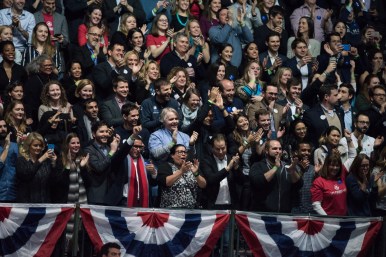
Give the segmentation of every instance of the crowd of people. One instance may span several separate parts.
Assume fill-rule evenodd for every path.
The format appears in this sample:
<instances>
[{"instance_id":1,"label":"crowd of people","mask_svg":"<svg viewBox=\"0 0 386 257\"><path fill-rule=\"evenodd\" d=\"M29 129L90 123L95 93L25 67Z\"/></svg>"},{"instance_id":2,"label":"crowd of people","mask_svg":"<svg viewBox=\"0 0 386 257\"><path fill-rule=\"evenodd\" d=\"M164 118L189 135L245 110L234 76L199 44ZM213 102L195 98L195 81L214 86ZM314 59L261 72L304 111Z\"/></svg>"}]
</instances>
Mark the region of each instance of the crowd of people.
<instances>
[{"instance_id":1,"label":"crowd of people","mask_svg":"<svg viewBox=\"0 0 386 257\"><path fill-rule=\"evenodd\" d=\"M2 0L0 14L0 202L39 203L84 203L114 206L141 207L227 209L303 214L370 216L386 214L386 91L385 44L386 22L384 1L270 0L65 0ZM66 236L71 239L74 220L67 225Z\"/></svg>"}]
</instances>

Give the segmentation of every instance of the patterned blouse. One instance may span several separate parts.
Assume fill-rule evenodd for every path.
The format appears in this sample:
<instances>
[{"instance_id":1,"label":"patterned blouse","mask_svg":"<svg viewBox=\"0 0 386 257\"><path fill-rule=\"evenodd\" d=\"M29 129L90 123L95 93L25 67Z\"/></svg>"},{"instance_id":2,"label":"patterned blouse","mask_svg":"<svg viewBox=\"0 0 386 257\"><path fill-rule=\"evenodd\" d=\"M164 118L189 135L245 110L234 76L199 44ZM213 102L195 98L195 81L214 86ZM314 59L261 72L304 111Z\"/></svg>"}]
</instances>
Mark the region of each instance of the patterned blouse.
<instances>
[{"instance_id":1,"label":"patterned blouse","mask_svg":"<svg viewBox=\"0 0 386 257\"><path fill-rule=\"evenodd\" d=\"M186 172L170 187L161 187L161 197L160 208L184 208L193 209L196 207L197 199L198 184L192 172ZM178 170L178 167L171 163L167 163L171 170L166 170L162 171L159 169L159 175L163 174L167 176L171 175ZM167 165L163 166L166 167Z\"/></svg>"}]
</instances>

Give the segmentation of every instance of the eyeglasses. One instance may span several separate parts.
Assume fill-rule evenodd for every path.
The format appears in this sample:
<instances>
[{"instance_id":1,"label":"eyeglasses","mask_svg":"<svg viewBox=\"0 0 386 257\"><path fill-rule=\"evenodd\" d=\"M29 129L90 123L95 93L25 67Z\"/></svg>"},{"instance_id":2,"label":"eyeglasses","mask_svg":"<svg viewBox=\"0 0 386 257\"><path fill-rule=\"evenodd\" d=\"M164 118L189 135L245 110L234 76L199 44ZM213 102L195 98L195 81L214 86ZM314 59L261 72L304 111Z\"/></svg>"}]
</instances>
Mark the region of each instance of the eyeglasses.
<instances>
[{"instance_id":1,"label":"eyeglasses","mask_svg":"<svg viewBox=\"0 0 386 257\"><path fill-rule=\"evenodd\" d=\"M142 145L134 145L131 147L139 149L143 149L145 147Z\"/></svg>"},{"instance_id":2,"label":"eyeglasses","mask_svg":"<svg viewBox=\"0 0 386 257\"><path fill-rule=\"evenodd\" d=\"M168 19L160 19L157 21L162 22L168 22Z\"/></svg>"},{"instance_id":3,"label":"eyeglasses","mask_svg":"<svg viewBox=\"0 0 386 257\"><path fill-rule=\"evenodd\" d=\"M93 36L96 37L102 37L102 35L101 34L93 33L89 32L88 34Z\"/></svg>"},{"instance_id":4,"label":"eyeglasses","mask_svg":"<svg viewBox=\"0 0 386 257\"><path fill-rule=\"evenodd\" d=\"M386 94L373 94L373 96L380 97L386 97Z\"/></svg>"},{"instance_id":5,"label":"eyeglasses","mask_svg":"<svg viewBox=\"0 0 386 257\"><path fill-rule=\"evenodd\" d=\"M360 165L360 168L369 168L370 167L369 164L364 164Z\"/></svg>"},{"instance_id":6,"label":"eyeglasses","mask_svg":"<svg viewBox=\"0 0 386 257\"><path fill-rule=\"evenodd\" d=\"M187 151L182 150L179 150L175 151L175 154L182 155L186 155L187 153Z\"/></svg>"}]
</instances>

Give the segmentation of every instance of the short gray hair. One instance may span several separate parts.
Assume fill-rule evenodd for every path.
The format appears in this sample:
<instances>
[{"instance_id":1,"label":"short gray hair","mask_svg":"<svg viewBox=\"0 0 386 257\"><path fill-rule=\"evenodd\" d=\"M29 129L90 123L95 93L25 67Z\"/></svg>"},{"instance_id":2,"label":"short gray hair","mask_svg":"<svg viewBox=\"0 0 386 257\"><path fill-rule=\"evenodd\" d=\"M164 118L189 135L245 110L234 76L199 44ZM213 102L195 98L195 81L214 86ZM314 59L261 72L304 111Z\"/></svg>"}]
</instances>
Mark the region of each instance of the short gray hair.
<instances>
[{"instance_id":1,"label":"short gray hair","mask_svg":"<svg viewBox=\"0 0 386 257\"><path fill-rule=\"evenodd\" d=\"M167 107L163 109L160 115L160 122L163 123L165 122L167 114L170 112L174 113L177 117L178 119L179 117L178 113L175 109L170 107Z\"/></svg>"}]
</instances>

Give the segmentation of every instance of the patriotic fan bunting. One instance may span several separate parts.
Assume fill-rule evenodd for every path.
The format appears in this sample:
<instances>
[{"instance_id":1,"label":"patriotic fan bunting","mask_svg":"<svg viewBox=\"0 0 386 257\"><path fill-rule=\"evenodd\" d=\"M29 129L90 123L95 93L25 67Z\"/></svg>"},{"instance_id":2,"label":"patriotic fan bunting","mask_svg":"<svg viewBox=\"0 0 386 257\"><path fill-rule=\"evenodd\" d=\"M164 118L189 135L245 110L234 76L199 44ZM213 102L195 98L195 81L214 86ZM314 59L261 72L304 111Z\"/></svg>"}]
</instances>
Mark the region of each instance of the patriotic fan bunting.
<instances>
[{"instance_id":1,"label":"patriotic fan bunting","mask_svg":"<svg viewBox=\"0 0 386 257\"><path fill-rule=\"evenodd\" d=\"M344 219L315 217L307 216L301 217L264 215L237 211L235 216L237 224L248 245L255 256L264 257L308 257L315 256L332 257L345 256L349 257L364 256L370 245L374 240L382 225L382 218L352 218Z\"/></svg>"},{"instance_id":2,"label":"patriotic fan bunting","mask_svg":"<svg viewBox=\"0 0 386 257\"><path fill-rule=\"evenodd\" d=\"M3 204L0 208L0 256L15 257L23 257L27 256L42 257L50 256L58 239L61 235L70 217L74 210L75 205L49 205L27 204Z\"/></svg>"},{"instance_id":3,"label":"patriotic fan bunting","mask_svg":"<svg viewBox=\"0 0 386 257\"><path fill-rule=\"evenodd\" d=\"M123 256L158 256L162 257L173 256L209 256L216 243L225 229L225 227L229 220L230 215L230 211L205 211L146 209L138 209L81 205L81 213L84 225L93 243L99 249L105 242L117 242L125 251Z\"/></svg>"}]
</instances>

